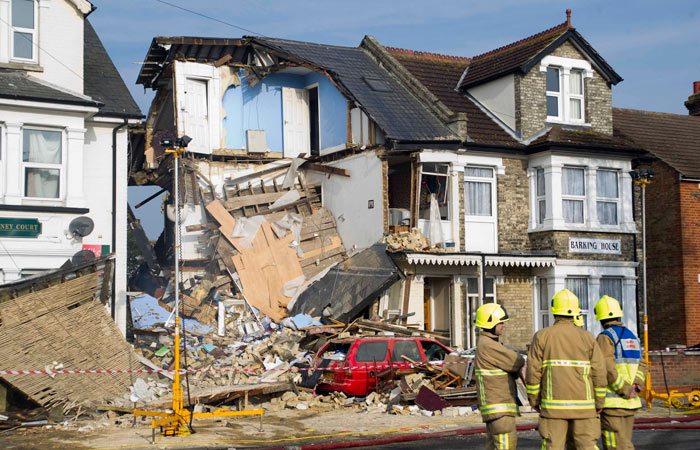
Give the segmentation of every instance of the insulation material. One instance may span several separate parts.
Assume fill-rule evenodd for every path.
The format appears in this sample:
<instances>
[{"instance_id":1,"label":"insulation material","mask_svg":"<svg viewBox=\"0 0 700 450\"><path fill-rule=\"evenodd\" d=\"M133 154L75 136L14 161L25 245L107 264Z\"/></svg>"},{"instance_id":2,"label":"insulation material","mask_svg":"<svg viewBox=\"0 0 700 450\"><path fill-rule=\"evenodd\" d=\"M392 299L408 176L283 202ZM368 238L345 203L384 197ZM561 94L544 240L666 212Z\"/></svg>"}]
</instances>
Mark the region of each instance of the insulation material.
<instances>
[{"instance_id":1,"label":"insulation material","mask_svg":"<svg viewBox=\"0 0 700 450\"><path fill-rule=\"evenodd\" d=\"M296 248L297 256L301 258L301 257L305 256L300 244L301 240L301 231L303 222L303 218L300 214L290 213L285 215L282 219L276 221L271 224L273 230L279 239L286 236L287 232L292 231L295 240L292 243L293 247Z\"/></svg>"},{"instance_id":2,"label":"insulation material","mask_svg":"<svg viewBox=\"0 0 700 450\"><path fill-rule=\"evenodd\" d=\"M98 271L83 275L47 288L0 302L0 315L2 322L0 329L0 358L4 370L24 370L62 367L67 370L84 369L143 369L137 358L100 301L96 300L103 286L102 273ZM40 405L50 407L73 402L77 404L98 402L115 399L128 392L131 382L129 373L106 376L75 374L63 374L53 377L37 375L2 375L3 380L18 389Z\"/></svg>"},{"instance_id":3,"label":"insulation material","mask_svg":"<svg viewBox=\"0 0 700 450\"><path fill-rule=\"evenodd\" d=\"M302 158L294 158L291 163L289 168L285 175L282 186L284 189L288 189L294 187L295 181L297 177L297 173L299 166L300 166L307 161Z\"/></svg>"},{"instance_id":4,"label":"insulation material","mask_svg":"<svg viewBox=\"0 0 700 450\"><path fill-rule=\"evenodd\" d=\"M250 248L252 242L256 236L262 224L265 220L263 216L254 216L249 218L242 217L237 220L232 233L232 237L236 238L240 238L239 243L243 248Z\"/></svg>"},{"instance_id":5,"label":"insulation material","mask_svg":"<svg viewBox=\"0 0 700 450\"><path fill-rule=\"evenodd\" d=\"M430 201L429 239L430 239L431 246L435 246L442 245L444 242L439 205L435 194L431 194Z\"/></svg>"},{"instance_id":6,"label":"insulation material","mask_svg":"<svg viewBox=\"0 0 700 450\"><path fill-rule=\"evenodd\" d=\"M302 276L296 278L285 283L282 289L282 293L285 297L294 298L297 296L300 291L300 289L304 284L306 280L306 277L302 275Z\"/></svg>"}]
</instances>

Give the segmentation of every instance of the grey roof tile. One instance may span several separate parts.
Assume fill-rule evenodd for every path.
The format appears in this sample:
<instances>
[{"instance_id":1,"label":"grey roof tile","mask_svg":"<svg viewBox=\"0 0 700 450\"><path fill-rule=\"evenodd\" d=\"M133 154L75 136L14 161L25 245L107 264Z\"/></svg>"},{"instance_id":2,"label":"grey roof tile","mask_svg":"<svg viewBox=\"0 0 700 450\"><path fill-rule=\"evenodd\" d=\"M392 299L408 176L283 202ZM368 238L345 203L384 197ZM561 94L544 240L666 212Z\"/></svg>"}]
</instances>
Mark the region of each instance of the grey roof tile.
<instances>
[{"instance_id":1,"label":"grey roof tile","mask_svg":"<svg viewBox=\"0 0 700 450\"><path fill-rule=\"evenodd\" d=\"M99 111L99 115L123 117L140 118L142 114L94 29L88 20L84 20L84 93L103 103Z\"/></svg>"},{"instance_id":2,"label":"grey roof tile","mask_svg":"<svg viewBox=\"0 0 700 450\"><path fill-rule=\"evenodd\" d=\"M99 102L86 97L71 93L52 86L41 80L34 78L23 71L11 70L0 70L0 97L18 100L24 100L55 103L69 104L87 106L100 106Z\"/></svg>"}]
</instances>

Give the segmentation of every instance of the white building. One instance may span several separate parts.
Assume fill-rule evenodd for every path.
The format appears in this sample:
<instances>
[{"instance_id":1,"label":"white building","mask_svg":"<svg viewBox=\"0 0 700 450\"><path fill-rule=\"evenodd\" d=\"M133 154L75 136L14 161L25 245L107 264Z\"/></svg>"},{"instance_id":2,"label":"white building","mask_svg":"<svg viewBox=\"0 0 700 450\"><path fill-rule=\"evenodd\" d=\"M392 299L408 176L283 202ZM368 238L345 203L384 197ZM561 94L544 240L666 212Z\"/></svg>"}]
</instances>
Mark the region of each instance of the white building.
<instances>
[{"instance_id":1,"label":"white building","mask_svg":"<svg viewBox=\"0 0 700 450\"><path fill-rule=\"evenodd\" d=\"M128 125L140 122L141 113L87 18L94 8L90 2L83 0L0 0L0 283L14 280L61 267L79 251L89 250L99 257L113 252L116 256L115 279L110 307L119 326L124 332L126 321L126 233ZM88 217L95 227L90 233L74 232L70 224L78 217Z\"/></svg>"}]
</instances>

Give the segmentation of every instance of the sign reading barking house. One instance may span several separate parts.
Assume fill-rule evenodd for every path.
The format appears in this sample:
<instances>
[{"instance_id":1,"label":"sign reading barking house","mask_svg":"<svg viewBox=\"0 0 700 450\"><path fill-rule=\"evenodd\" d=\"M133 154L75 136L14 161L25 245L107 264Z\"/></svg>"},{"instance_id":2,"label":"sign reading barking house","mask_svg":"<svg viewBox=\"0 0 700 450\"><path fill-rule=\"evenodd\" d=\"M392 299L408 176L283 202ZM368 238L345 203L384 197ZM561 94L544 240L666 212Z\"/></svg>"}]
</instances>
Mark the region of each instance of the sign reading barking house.
<instances>
[{"instance_id":1,"label":"sign reading barking house","mask_svg":"<svg viewBox=\"0 0 700 450\"><path fill-rule=\"evenodd\" d=\"M621 240L597 239L570 237L568 249L570 253L585 253L608 254L621 254Z\"/></svg>"}]
</instances>

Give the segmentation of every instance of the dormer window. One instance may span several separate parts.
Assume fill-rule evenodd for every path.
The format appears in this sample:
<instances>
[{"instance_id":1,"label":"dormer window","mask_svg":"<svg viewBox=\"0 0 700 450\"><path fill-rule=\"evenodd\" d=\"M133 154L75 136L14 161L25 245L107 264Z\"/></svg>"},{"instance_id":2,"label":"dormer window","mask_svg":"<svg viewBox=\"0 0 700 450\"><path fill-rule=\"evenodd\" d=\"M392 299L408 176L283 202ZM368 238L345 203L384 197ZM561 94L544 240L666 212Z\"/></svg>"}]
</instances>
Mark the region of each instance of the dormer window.
<instances>
[{"instance_id":1,"label":"dormer window","mask_svg":"<svg viewBox=\"0 0 700 450\"><path fill-rule=\"evenodd\" d=\"M546 73L546 113L548 122L578 124L585 125L585 103L584 78L591 77L592 73L590 63L584 60L577 60L552 56L548 56L543 59L540 70Z\"/></svg>"},{"instance_id":2,"label":"dormer window","mask_svg":"<svg viewBox=\"0 0 700 450\"><path fill-rule=\"evenodd\" d=\"M37 2L33 0L12 0L11 5L11 47L10 51L12 60L29 61L36 62L37 58L35 49L37 42Z\"/></svg>"}]
</instances>

